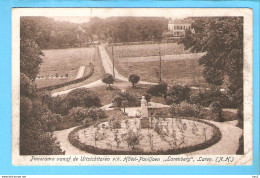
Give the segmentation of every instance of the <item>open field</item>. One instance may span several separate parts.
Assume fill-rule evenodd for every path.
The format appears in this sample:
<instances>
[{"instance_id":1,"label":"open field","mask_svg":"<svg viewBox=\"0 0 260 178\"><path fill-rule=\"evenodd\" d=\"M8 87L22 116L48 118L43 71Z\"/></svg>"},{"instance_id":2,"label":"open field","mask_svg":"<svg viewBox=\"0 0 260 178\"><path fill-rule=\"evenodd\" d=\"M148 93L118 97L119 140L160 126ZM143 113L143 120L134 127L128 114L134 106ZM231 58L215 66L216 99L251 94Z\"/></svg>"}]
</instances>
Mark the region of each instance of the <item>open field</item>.
<instances>
[{"instance_id":1,"label":"open field","mask_svg":"<svg viewBox=\"0 0 260 178\"><path fill-rule=\"evenodd\" d=\"M203 66L199 66L199 58L204 54L192 54L187 51L185 51L183 45L178 45L174 43L170 43L168 44L161 44L161 48L162 60L161 64L162 74L162 80L170 84L177 83L185 84L191 86L198 86L202 87L207 85L202 75ZM160 44L145 44L143 45L115 46L114 49L114 55L115 65L119 73L126 77L127 77L131 74L138 74L141 78L142 81L157 82L159 81L159 63L158 48L155 47ZM112 57L112 51L111 47L107 47L108 54Z\"/></svg>"},{"instance_id":2,"label":"open field","mask_svg":"<svg viewBox=\"0 0 260 178\"><path fill-rule=\"evenodd\" d=\"M103 73L102 64L100 60L99 54L97 49L93 48L68 48L70 49L47 50L43 50L44 55L44 61L41 67L39 76L46 79L37 79L36 82L37 86L40 87L48 86L65 82L75 79L78 73L79 68L82 66L86 66L83 76L89 72L89 65L90 63L94 64L94 72L93 76L88 79L88 81L96 80L96 78L100 78ZM69 76L65 78L56 78L56 76L62 77L66 76L67 75ZM55 78L49 78L50 76ZM95 79L91 79L94 77Z\"/></svg>"},{"instance_id":3,"label":"open field","mask_svg":"<svg viewBox=\"0 0 260 178\"><path fill-rule=\"evenodd\" d=\"M154 56L158 56L159 54L159 48L160 50L162 55L182 54L186 54L190 52L188 50L184 50L184 46L183 45L179 45L175 43L163 43L161 44L146 44L134 45L130 45L114 46L114 55L116 58L135 57L141 57Z\"/></svg>"}]
</instances>

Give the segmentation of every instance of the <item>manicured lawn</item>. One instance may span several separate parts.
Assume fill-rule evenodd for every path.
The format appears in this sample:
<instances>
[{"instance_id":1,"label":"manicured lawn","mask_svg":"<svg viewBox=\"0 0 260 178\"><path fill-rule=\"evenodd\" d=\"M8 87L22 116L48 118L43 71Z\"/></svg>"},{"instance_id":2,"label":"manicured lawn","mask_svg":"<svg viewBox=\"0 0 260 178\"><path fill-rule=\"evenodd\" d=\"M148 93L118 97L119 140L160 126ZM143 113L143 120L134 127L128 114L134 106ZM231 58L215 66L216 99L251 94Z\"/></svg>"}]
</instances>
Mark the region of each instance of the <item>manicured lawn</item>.
<instances>
[{"instance_id":1,"label":"manicured lawn","mask_svg":"<svg viewBox=\"0 0 260 178\"><path fill-rule=\"evenodd\" d=\"M131 74L138 74L143 81L158 82L159 80L159 67L158 44L146 44L142 45L114 46L114 58L116 67L119 73L126 77L127 77ZM202 87L207 85L202 75L203 66L200 66L198 62L198 57L185 59L176 59L175 55L173 60L169 59L172 57L168 56L166 61L162 60L161 64L162 80L170 84L178 83L185 84L191 86L198 86ZM163 59L163 55L174 55L189 53L189 51L185 51L182 45L178 45L175 43L171 43L167 44L161 44L161 54ZM142 60L142 62L136 62L137 57L144 57L148 56L147 61ZM111 47L107 47L107 51L110 56L112 56L112 52ZM154 59L154 56L158 56L158 61L149 60L149 56ZM133 57L133 61L131 63L131 57ZM126 61L125 57L128 57Z\"/></svg>"},{"instance_id":2,"label":"manicured lawn","mask_svg":"<svg viewBox=\"0 0 260 178\"><path fill-rule=\"evenodd\" d=\"M74 80L78 72L80 66L86 66L86 68L84 74L85 75L88 73L89 69L89 65L90 63L94 64L95 69L94 69L96 73L92 76L97 76L97 74L101 74L102 76L102 70L99 69L101 62L99 58L98 50L94 48L71 48L67 49L45 50L43 50L44 55L43 59L43 63L41 64L40 71L38 77L44 78L48 78L46 79L35 80L38 87L42 87L56 84L61 83L72 80ZM66 78L61 79L57 78L53 79L48 79L49 77L64 76L67 75L69 76ZM98 78L100 78L99 75Z\"/></svg>"},{"instance_id":3,"label":"manicured lawn","mask_svg":"<svg viewBox=\"0 0 260 178\"><path fill-rule=\"evenodd\" d=\"M98 87L93 88L89 89L96 93L99 97L101 101L102 106L103 105L106 105L112 103L113 97L116 93L120 92L120 89L116 88L118 87L112 86L112 88L111 90L106 88L108 87L106 86L101 86L99 87Z\"/></svg>"},{"instance_id":4,"label":"manicured lawn","mask_svg":"<svg viewBox=\"0 0 260 178\"><path fill-rule=\"evenodd\" d=\"M114 46L113 48L114 52L114 56L117 58L130 57L139 57L154 56L158 56L159 54L159 47L162 55L182 54L189 53L189 51L188 50L184 50L184 46L183 45L179 45L176 43L163 43L161 44L146 44L130 45Z\"/></svg>"}]
</instances>

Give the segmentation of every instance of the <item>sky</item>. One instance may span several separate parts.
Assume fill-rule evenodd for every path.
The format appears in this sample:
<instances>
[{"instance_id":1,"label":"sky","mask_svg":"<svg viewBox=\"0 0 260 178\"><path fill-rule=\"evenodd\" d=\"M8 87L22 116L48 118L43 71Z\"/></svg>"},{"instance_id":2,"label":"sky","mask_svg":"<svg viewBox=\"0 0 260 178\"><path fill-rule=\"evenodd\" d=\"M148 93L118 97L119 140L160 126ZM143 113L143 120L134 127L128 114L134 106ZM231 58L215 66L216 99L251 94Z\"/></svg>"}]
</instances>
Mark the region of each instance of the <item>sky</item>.
<instances>
[{"instance_id":1,"label":"sky","mask_svg":"<svg viewBox=\"0 0 260 178\"><path fill-rule=\"evenodd\" d=\"M89 21L91 17L88 17L84 16L86 17L80 16L58 16L60 17L56 16L58 17L50 17L52 18L56 21L68 21L74 23L84 23Z\"/></svg>"}]
</instances>

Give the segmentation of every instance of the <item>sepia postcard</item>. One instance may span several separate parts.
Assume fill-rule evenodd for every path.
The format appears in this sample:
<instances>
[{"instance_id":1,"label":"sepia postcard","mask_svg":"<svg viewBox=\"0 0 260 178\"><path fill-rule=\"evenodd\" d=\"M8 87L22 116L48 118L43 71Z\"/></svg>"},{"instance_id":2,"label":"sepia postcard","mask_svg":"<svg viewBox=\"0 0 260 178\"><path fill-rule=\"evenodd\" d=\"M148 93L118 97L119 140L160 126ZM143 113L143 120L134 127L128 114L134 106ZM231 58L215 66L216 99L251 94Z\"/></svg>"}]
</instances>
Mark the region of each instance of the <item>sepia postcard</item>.
<instances>
[{"instance_id":1,"label":"sepia postcard","mask_svg":"<svg viewBox=\"0 0 260 178\"><path fill-rule=\"evenodd\" d=\"M253 61L252 52L253 17L251 9L247 8L12 8L12 165L118 165L122 166L141 165L252 165L253 160L252 65Z\"/></svg>"}]
</instances>

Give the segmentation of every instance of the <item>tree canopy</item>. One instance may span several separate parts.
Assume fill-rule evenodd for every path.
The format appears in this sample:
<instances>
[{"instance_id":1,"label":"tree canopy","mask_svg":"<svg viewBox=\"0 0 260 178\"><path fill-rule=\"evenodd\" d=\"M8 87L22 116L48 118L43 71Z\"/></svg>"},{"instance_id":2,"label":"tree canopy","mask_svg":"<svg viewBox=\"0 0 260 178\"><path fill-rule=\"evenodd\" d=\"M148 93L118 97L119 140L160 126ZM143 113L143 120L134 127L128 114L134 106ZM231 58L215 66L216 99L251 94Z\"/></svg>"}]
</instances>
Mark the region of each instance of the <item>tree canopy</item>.
<instances>
[{"instance_id":1,"label":"tree canopy","mask_svg":"<svg viewBox=\"0 0 260 178\"><path fill-rule=\"evenodd\" d=\"M202 57L199 61L200 65L204 66L203 76L208 83L215 86L221 86L224 80L224 76L228 76L228 89L231 94L235 94L239 89L243 88L243 17L209 17L205 18L194 18L194 22L192 23L192 27L195 31L195 33L191 33L188 29L185 36L181 41L184 45L186 49L189 49L193 52L206 52L206 55Z\"/></svg>"}]
</instances>

